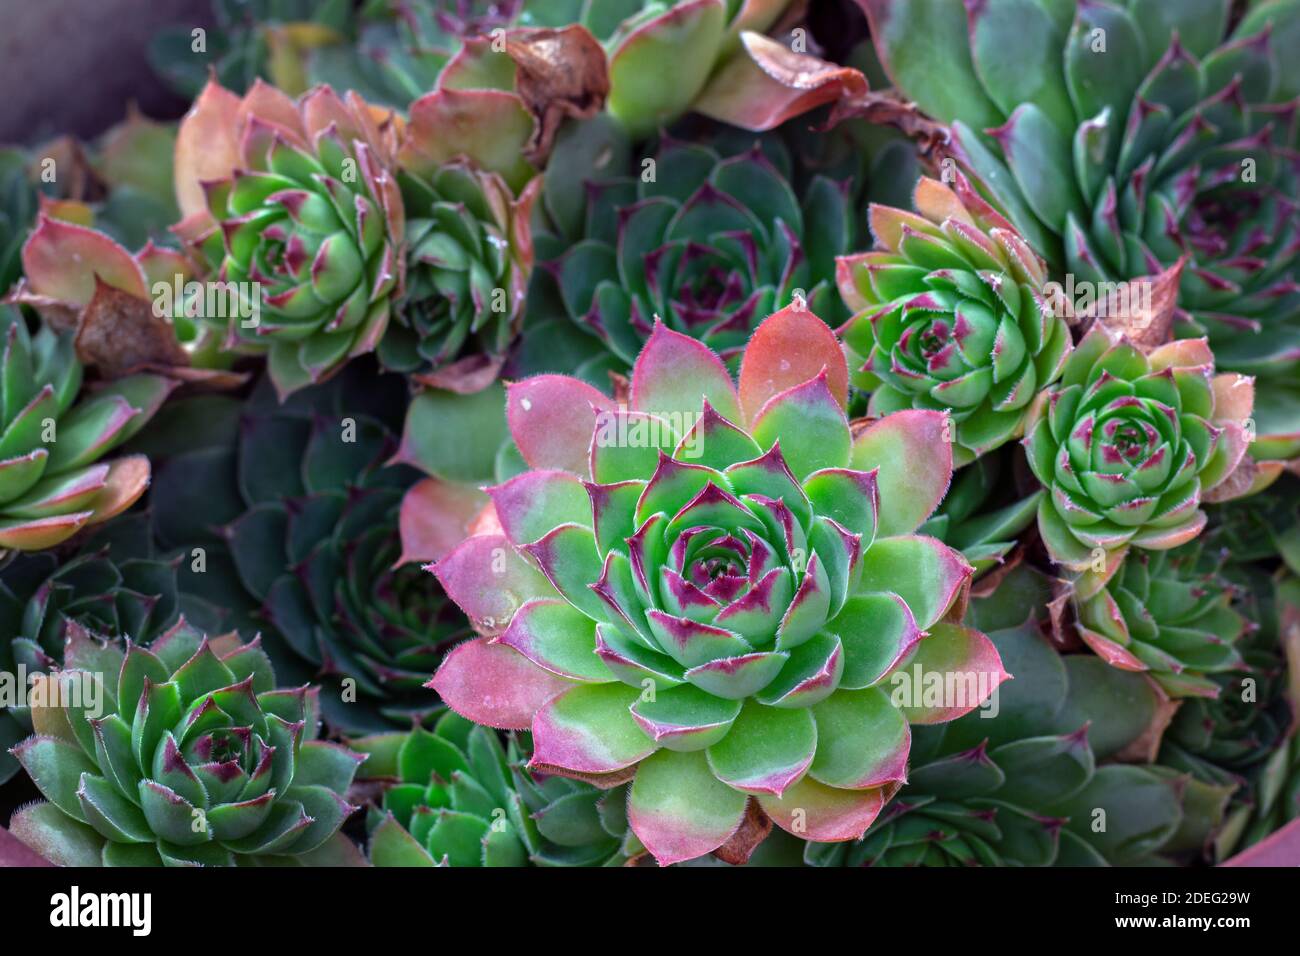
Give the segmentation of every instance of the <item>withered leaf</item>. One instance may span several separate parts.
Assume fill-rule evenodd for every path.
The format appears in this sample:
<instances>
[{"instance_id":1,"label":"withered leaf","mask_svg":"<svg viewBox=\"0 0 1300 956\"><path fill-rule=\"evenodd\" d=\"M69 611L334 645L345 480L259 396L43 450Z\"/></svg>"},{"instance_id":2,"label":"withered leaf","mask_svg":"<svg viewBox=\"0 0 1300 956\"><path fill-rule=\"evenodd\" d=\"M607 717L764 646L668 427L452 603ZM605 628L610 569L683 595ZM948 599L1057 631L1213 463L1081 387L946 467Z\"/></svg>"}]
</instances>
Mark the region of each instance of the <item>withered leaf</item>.
<instances>
[{"instance_id":1,"label":"withered leaf","mask_svg":"<svg viewBox=\"0 0 1300 956\"><path fill-rule=\"evenodd\" d=\"M144 365L186 367L189 363L187 354L176 339L172 325L164 318L154 314L152 303L109 285L96 276L94 294L82 312L78 325L75 342L77 355L82 362L96 367L107 377L116 377Z\"/></svg>"}]
</instances>

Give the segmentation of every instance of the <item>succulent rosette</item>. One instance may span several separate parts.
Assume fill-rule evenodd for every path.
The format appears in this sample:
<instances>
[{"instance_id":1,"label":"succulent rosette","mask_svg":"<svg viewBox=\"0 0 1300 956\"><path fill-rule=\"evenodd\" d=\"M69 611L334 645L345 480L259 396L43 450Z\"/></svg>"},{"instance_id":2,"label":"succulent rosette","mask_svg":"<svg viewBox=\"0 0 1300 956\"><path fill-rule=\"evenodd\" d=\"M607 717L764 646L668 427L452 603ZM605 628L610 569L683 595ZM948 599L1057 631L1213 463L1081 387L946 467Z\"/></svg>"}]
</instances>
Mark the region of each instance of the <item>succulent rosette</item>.
<instances>
[{"instance_id":1,"label":"succulent rosette","mask_svg":"<svg viewBox=\"0 0 1300 956\"><path fill-rule=\"evenodd\" d=\"M313 851L324 853L353 808L343 797L363 757L340 745L314 740L319 725L315 689L278 689L270 662L257 643L243 644L230 637L210 641L182 622L145 648L130 641L103 643L75 625L69 628L63 669L44 678L48 702L30 708L36 733L14 748L14 754L47 801L23 807L10 822L11 833L54 861L71 865L230 865L277 861L308 862ZM102 689L98 696L85 691L92 683Z\"/></svg>"},{"instance_id":2,"label":"succulent rosette","mask_svg":"<svg viewBox=\"0 0 1300 956\"><path fill-rule=\"evenodd\" d=\"M807 844L805 859L816 865L927 866L1043 866L1154 865L1168 855L1199 847L1222 823L1224 802L1235 783L1191 782L1186 774L1119 760L1150 760L1150 740L1169 717L1161 693L1142 676L1110 668L1092 654L1058 654L1026 608L1042 608L1048 599L1046 581L1023 565L1004 577L992 595L971 601L970 621L985 630L1016 679L1000 691L996 716L979 712L938 727L916 728L907 784L860 841L849 844ZM1107 827L1094 828L1097 809L1106 811Z\"/></svg>"},{"instance_id":3,"label":"succulent rosette","mask_svg":"<svg viewBox=\"0 0 1300 956\"><path fill-rule=\"evenodd\" d=\"M503 357L522 323L525 294L534 262L529 217L542 180L534 178L517 199L500 175L480 169L465 159L432 166L418 158L398 176L407 216L407 287L378 351L381 362L388 368L405 373L440 368L467 353ZM414 138L428 128L413 128L403 156L420 157Z\"/></svg>"},{"instance_id":4,"label":"succulent rosette","mask_svg":"<svg viewBox=\"0 0 1300 956\"><path fill-rule=\"evenodd\" d=\"M941 499L953 472L941 412L903 411L852 433L844 413L848 374L838 339L812 312L789 308L766 319L743 354L738 388L719 357L698 341L659 324L635 364L627 407L574 378L541 375L510 385L506 409L513 438L531 470L489 490L501 531L471 535L432 569L483 636L453 648L430 684L453 710L480 724L533 731L532 768L611 786L631 780L627 814L632 831L663 866L723 848L745 821L751 798L774 823L804 839L834 841L858 838L904 779L912 723L940 723L975 709L1007 675L986 636L957 623L972 570L959 553L915 532ZM922 675L964 683L964 693L924 695L907 680Z\"/></svg>"},{"instance_id":5,"label":"succulent rosette","mask_svg":"<svg viewBox=\"0 0 1300 956\"><path fill-rule=\"evenodd\" d=\"M0 571L0 671L15 674L21 666L27 674L45 673L62 661L65 630L70 621L105 636L138 635L140 643L148 643L178 621L179 609L175 564L154 553L146 515L124 515L97 530L75 554L61 561L48 551L14 556ZM31 731L25 707L0 711L0 782L9 778L18 768L7 749Z\"/></svg>"},{"instance_id":6,"label":"succulent rosette","mask_svg":"<svg viewBox=\"0 0 1300 956\"><path fill-rule=\"evenodd\" d=\"M332 726L366 732L407 725L436 707L436 699L421 687L447 648L466 634L465 620L418 564L404 563L400 535L402 497L419 476L409 466L384 467L395 451L406 400L405 383L397 376L379 375L369 361L278 404L265 378L245 403L227 400L215 409L210 397L178 402L166 428L212 433L215 441L173 456L159 467L152 495L154 529L165 552L182 554L181 587L195 602L243 611L228 623L249 638L260 631L278 672L292 679L320 683L323 714ZM194 571L194 548L202 548L203 568Z\"/></svg>"},{"instance_id":7,"label":"succulent rosette","mask_svg":"<svg viewBox=\"0 0 1300 956\"><path fill-rule=\"evenodd\" d=\"M855 369L853 385L871 392L869 413L878 416L906 408L948 410L956 424L955 464L962 466L1020 434L1033 398L1059 378L1072 345L1069 329L1044 296L1046 265L1018 232L961 180L954 191L936 180L921 178L914 194L915 213L872 204L869 213L876 250L838 258L840 296L856 314L841 331Z\"/></svg>"},{"instance_id":8,"label":"succulent rosette","mask_svg":"<svg viewBox=\"0 0 1300 956\"><path fill-rule=\"evenodd\" d=\"M1145 352L1099 323L1094 325L1067 360L1060 382L1034 404L1024 441L1031 470L1048 491L1039 505L1038 528L1053 560L1075 571L1095 570L1100 581L1114 573L1129 546L1164 551L1192 540L1206 524L1201 498L1229 478L1247 451L1245 426L1254 394L1249 380L1233 374L1214 375L1214 358L1204 340L1180 340ZM1104 553L1104 568L1095 567Z\"/></svg>"},{"instance_id":9,"label":"succulent rosette","mask_svg":"<svg viewBox=\"0 0 1300 956\"><path fill-rule=\"evenodd\" d=\"M1233 607L1234 590L1220 572L1225 555L1207 553L1200 540L1173 550L1140 552L1130 555L1104 589L1077 603L1077 629L1083 641L1110 665L1127 670L1148 672L1170 696L1219 697L1220 686L1211 675L1240 669L1244 664L1236 644L1248 622Z\"/></svg>"},{"instance_id":10,"label":"succulent rosette","mask_svg":"<svg viewBox=\"0 0 1300 956\"><path fill-rule=\"evenodd\" d=\"M1057 271L1089 283L1112 282L1155 273L1187 256L1179 293L1188 335L1207 335L1223 368L1261 377L1257 457L1292 457L1300 450L1300 399L1294 386L1300 345L1300 240L1296 212L1296 99L1300 86L1294 51L1300 6L1293 0L1259 3L1238 21L1228 0L1183 2L1000 0L965 5L959 0L857 0L868 14L880 58L899 91L952 130L952 151ZM1009 63L1004 52L1012 46L1034 51Z\"/></svg>"},{"instance_id":11,"label":"succulent rosette","mask_svg":"<svg viewBox=\"0 0 1300 956\"><path fill-rule=\"evenodd\" d=\"M1211 675L1220 690L1217 696L1184 698L1165 733L1159 756L1160 763L1212 783L1241 785L1232 802L1226 823L1213 848L1216 862L1256 842L1285 821L1271 819L1289 767L1296 760L1288 739L1293 737L1295 707L1290 677L1300 658L1300 632L1287 626L1300 617L1300 587L1294 578L1275 579L1263 566L1229 564L1221 571L1234 585L1233 608L1245 618L1246 625L1236 645L1243 662L1239 669ZM1217 536L1209 531L1206 539L1214 541Z\"/></svg>"},{"instance_id":12,"label":"succulent rosette","mask_svg":"<svg viewBox=\"0 0 1300 956\"><path fill-rule=\"evenodd\" d=\"M497 732L474 724L454 712L447 712L428 730L418 727L406 733L357 738L350 745L370 755L359 773L362 779L388 782L378 805L369 812L369 857L374 866L598 866L621 861L622 841L608 830L626 831L626 819L607 819L616 808L604 804L605 793L592 785L556 776L534 776L526 770L527 752L515 734L503 744Z\"/></svg>"},{"instance_id":13,"label":"succulent rosette","mask_svg":"<svg viewBox=\"0 0 1300 956\"><path fill-rule=\"evenodd\" d=\"M653 158L653 176L631 174L627 140L598 117L558 141L544 192L549 231L537 237L538 252L543 264L529 296L530 329L515 364L549 370L560 367L554 350L531 339L565 338L541 323L561 314L600 344L578 367L578 375L598 381L606 369L628 370L659 318L669 328L698 339L733 363L759 322L800 294L815 314L838 319L842 310L834 295L835 256L852 248L853 226L844 185L818 174L796 189L790 153L776 136L751 137L744 146L718 135L713 143L692 143L665 138Z\"/></svg>"},{"instance_id":14,"label":"succulent rosette","mask_svg":"<svg viewBox=\"0 0 1300 956\"><path fill-rule=\"evenodd\" d=\"M0 551L34 551L58 545L85 527L99 524L130 507L148 488L150 469L148 458L130 454L105 463L102 458L137 432L147 422L176 385L162 376L143 374L121 378L79 399L84 370L75 353L72 337L43 327L32 335L22 314L11 306L0 306L0 335L3 339L2 405L0 427Z\"/></svg>"},{"instance_id":15,"label":"succulent rosette","mask_svg":"<svg viewBox=\"0 0 1300 956\"><path fill-rule=\"evenodd\" d=\"M401 196L392 167L396 157L398 121L351 93L342 99L327 87L316 87L297 100L258 80L242 98L211 81L182 122L177 139L175 174L178 203L185 217L174 229L210 265L212 280L234 290L235 307L208 308L207 298L193 310L222 337L226 350L265 353L278 391L284 395L328 377L354 356L373 351L388 325L394 300L403 290L405 224Z\"/></svg>"}]
</instances>

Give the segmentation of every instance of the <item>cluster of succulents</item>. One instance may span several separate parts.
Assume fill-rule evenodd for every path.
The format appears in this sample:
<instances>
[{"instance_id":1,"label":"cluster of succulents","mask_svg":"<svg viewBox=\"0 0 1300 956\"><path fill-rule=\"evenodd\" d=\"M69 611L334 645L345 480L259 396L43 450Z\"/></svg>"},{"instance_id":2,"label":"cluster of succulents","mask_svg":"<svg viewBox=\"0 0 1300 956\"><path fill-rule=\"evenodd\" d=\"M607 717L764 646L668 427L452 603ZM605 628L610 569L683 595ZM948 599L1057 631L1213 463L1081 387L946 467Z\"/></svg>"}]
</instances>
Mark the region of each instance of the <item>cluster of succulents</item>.
<instances>
[{"instance_id":1,"label":"cluster of succulents","mask_svg":"<svg viewBox=\"0 0 1300 956\"><path fill-rule=\"evenodd\" d=\"M61 866L1159 866L1219 863L1264 843L1295 855L1300 792L1300 241L1297 225L1300 0L919 0L587 2L576 0L217 0L214 28L176 25L150 47L158 77L192 102L184 116L150 121L136 111L89 143L69 137L0 150L0 670L25 691L0 710L0 837Z\"/></svg>"}]
</instances>

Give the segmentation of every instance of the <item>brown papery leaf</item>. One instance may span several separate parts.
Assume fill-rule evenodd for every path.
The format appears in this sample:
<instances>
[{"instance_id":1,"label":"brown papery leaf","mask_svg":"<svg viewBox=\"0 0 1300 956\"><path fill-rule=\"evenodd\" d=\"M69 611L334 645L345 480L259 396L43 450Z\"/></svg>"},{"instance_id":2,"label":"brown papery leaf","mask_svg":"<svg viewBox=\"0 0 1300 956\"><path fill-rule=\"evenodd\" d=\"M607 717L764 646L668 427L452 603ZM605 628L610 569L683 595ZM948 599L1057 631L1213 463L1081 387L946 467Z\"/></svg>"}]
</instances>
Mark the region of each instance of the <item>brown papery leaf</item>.
<instances>
[{"instance_id":1,"label":"brown papery leaf","mask_svg":"<svg viewBox=\"0 0 1300 956\"><path fill-rule=\"evenodd\" d=\"M473 394L481 391L495 381L503 363L504 358L482 354L469 356L431 372L411 375L412 381L431 387L446 390L458 394Z\"/></svg>"},{"instance_id":2,"label":"brown papery leaf","mask_svg":"<svg viewBox=\"0 0 1300 956\"><path fill-rule=\"evenodd\" d=\"M1110 314L1112 304L1099 292L1090 308L1079 315L1085 330L1095 321L1099 321L1108 329L1121 335L1145 353L1174 340L1174 326L1177 315L1177 299L1181 275L1188 258L1185 254L1171 267L1156 275L1137 278L1113 284L1122 294L1117 297L1120 307Z\"/></svg>"},{"instance_id":3,"label":"brown papery leaf","mask_svg":"<svg viewBox=\"0 0 1300 956\"><path fill-rule=\"evenodd\" d=\"M829 130L842 121L854 118L863 119L872 124L893 126L914 142L922 158L933 167L938 168L942 160L950 156L950 139L947 127L927 117L916 104L902 99L892 90L857 93L846 96L834 104L830 116L820 131Z\"/></svg>"},{"instance_id":4,"label":"brown papery leaf","mask_svg":"<svg viewBox=\"0 0 1300 956\"><path fill-rule=\"evenodd\" d=\"M739 828L724 844L712 852L714 856L726 863L739 866L747 863L755 850L770 834L773 828L772 820L763 812L756 800L750 799L747 803L744 817Z\"/></svg>"},{"instance_id":5,"label":"brown papery leaf","mask_svg":"<svg viewBox=\"0 0 1300 956\"><path fill-rule=\"evenodd\" d=\"M576 24L560 29L540 28L515 32L506 37L506 52L516 64L516 91L538 123L525 153L529 161L540 166L549 154L559 127L566 118L584 119L594 115L603 108L611 87L604 48L585 27Z\"/></svg>"},{"instance_id":6,"label":"brown papery leaf","mask_svg":"<svg viewBox=\"0 0 1300 956\"><path fill-rule=\"evenodd\" d=\"M152 303L129 294L105 283L96 275L94 295L81 314L75 341L78 358L86 364L95 366L107 377L116 377L143 365L184 367L189 365L187 354L177 341L171 323L154 313Z\"/></svg>"},{"instance_id":7,"label":"brown papery leaf","mask_svg":"<svg viewBox=\"0 0 1300 956\"><path fill-rule=\"evenodd\" d=\"M605 774L598 774L583 772L548 764L530 763L528 768L533 772L585 782L603 790L612 789L632 780L636 772L636 765L631 766Z\"/></svg>"}]
</instances>

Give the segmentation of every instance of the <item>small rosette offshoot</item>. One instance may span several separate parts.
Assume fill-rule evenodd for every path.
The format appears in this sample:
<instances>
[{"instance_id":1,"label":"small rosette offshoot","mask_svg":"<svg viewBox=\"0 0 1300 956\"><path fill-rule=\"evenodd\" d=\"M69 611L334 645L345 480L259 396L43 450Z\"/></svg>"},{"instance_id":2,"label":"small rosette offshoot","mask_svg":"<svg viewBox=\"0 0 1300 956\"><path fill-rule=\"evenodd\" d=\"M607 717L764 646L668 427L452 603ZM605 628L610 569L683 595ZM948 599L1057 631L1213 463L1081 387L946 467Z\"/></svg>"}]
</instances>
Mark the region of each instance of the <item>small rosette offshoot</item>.
<instances>
[{"instance_id":1,"label":"small rosette offshoot","mask_svg":"<svg viewBox=\"0 0 1300 956\"><path fill-rule=\"evenodd\" d=\"M519 330L534 257L530 218L542 179L534 176L517 196L500 173L486 170L464 156L435 163L436 142L445 130L427 123L409 125L400 153L398 178L406 212L407 252L406 290L378 353L385 367L407 373L439 368L467 354L482 353L499 361Z\"/></svg>"},{"instance_id":2,"label":"small rosette offshoot","mask_svg":"<svg viewBox=\"0 0 1300 956\"><path fill-rule=\"evenodd\" d=\"M315 740L319 722L316 691L307 687L277 689L271 664L256 641L242 645L233 636L210 640L182 622L145 648L128 641L103 643L75 625L69 629L63 669L42 679L42 704L31 709L35 734L14 748L14 753L47 801L22 808L10 822L10 832L49 858L68 865L235 865L264 861L310 862L313 852L341 860L330 844L354 808L343 797L364 757L340 745Z\"/></svg>"},{"instance_id":3,"label":"small rosette offshoot","mask_svg":"<svg viewBox=\"0 0 1300 956\"><path fill-rule=\"evenodd\" d=\"M1078 604L1078 631L1082 639L1106 662L1123 670L1148 671L1169 696L1219 697L1220 685L1210 676L1243 668L1243 660L1235 645L1247 626L1247 620L1232 607L1234 588L1219 574L1224 556L1208 552L1200 539L1173 550L1140 552L1130 555L1105 589Z\"/></svg>"},{"instance_id":4,"label":"small rosette offshoot","mask_svg":"<svg viewBox=\"0 0 1300 956\"><path fill-rule=\"evenodd\" d=\"M838 259L839 293L855 314L843 330L856 386L871 391L870 414L884 415L907 407L949 411L956 426L954 460L959 467L1020 435L1033 398L1059 377L1072 344L1069 329L1045 297L1046 264L1010 223L989 207L959 175L955 189L923 177L914 193L915 212L871 204L870 221L877 249Z\"/></svg>"},{"instance_id":5,"label":"small rosette offshoot","mask_svg":"<svg viewBox=\"0 0 1300 956\"><path fill-rule=\"evenodd\" d=\"M556 776L536 776L526 770L527 753L518 735L509 735L505 743L495 731L476 725L453 712L445 712L431 729L359 738L350 745L370 754L359 775L387 784L380 801L369 813L369 857L375 866L595 866L620 861L622 841L611 833L626 830L626 818L608 819L617 809L604 803L605 792L585 783Z\"/></svg>"},{"instance_id":6,"label":"small rosette offshoot","mask_svg":"<svg viewBox=\"0 0 1300 956\"><path fill-rule=\"evenodd\" d=\"M455 647L431 683L453 709L478 723L533 731L531 767L610 787L631 780L627 815L632 831L662 865L723 849L757 810L802 839L832 841L858 838L905 779L911 722L941 723L975 708L1007 676L987 637L952 620L964 605L972 569L956 551L915 531L936 507L952 477L942 413L906 410L852 435L844 411L848 375L839 341L815 314L791 307L760 325L742 357L738 388L718 356L698 341L657 325L635 365L627 407L573 378L539 375L509 387L507 416L516 444L531 470L489 490L501 531L473 534L433 567L448 592L485 637ZM892 674L954 679L973 691L959 700L929 697Z\"/></svg>"},{"instance_id":7,"label":"small rosette offshoot","mask_svg":"<svg viewBox=\"0 0 1300 956\"><path fill-rule=\"evenodd\" d=\"M1213 355L1203 339L1180 340L1145 351L1098 323L1090 330L1067 361L1060 383L1035 403L1024 441L1030 466L1049 493L1040 502L1038 528L1053 559L1070 570L1090 575L1081 595L1086 598L1117 569L1129 547L1166 551L1195 538L1207 521L1201 500L1234 472L1248 448L1246 424L1254 398L1250 380L1228 373L1215 376Z\"/></svg>"}]
</instances>

